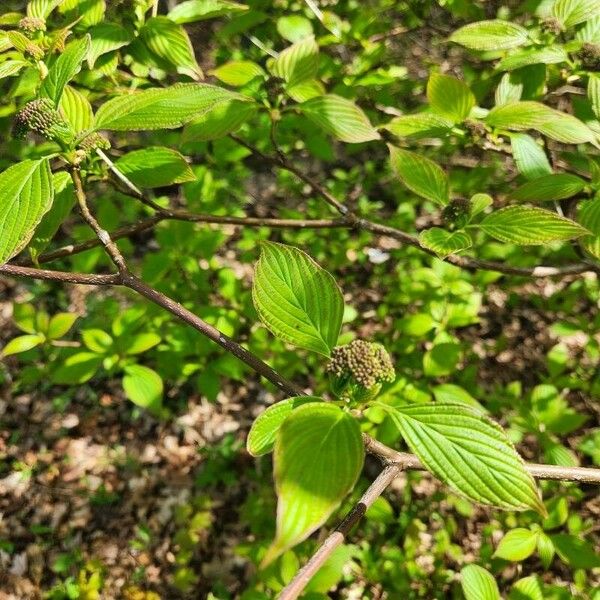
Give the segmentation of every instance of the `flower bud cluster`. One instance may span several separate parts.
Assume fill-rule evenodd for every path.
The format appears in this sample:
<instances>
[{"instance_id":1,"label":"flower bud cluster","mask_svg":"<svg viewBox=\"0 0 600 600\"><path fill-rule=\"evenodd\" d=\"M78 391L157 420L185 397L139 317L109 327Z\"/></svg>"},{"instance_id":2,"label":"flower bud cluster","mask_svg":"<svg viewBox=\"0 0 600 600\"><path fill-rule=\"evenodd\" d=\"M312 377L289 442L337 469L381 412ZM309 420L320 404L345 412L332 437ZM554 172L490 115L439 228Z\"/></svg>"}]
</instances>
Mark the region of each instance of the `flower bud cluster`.
<instances>
[{"instance_id":1,"label":"flower bud cluster","mask_svg":"<svg viewBox=\"0 0 600 600\"><path fill-rule=\"evenodd\" d=\"M446 206L445 206L442 212L442 216L445 223L454 225L460 228L466 224L470 215L471 208L469 200L462 198L454 199Z\"/></svg>"},{"instance_id":2,"label":"flower bud cluster","mask_svg":"<svg viewBox=\"0 0 600 600\"><path fill-rule=\"evenodd\" d=\"M79 145L79 148L85 152L88 155L98 149L105 150L110 149L111 145L108 139L99 133L95 132L89 135L83 139Z\"/></svg>"},{"instance_id":3,"label":"flower bud cluster","mask_svg":"<svg viewBox=\"0 0 600 600\"><path fill-rule=\"evenodd\" d=\"M24 139L29 131L35 132L52 141L68 141L73 136L69 126L56 109L52 101L46 98L30 101L16 114L13 130L13 136L18 139Z\"/></svg>"},{"instance_id":4,"label":"flower bud cluster","mask_svg":"<svg viewBox=\"0 0 600 600\"><path fill-rule=\"evenodd\" d=\"M327 367L327 371L336 378L351 378L354 382L363 387L369 389L384 382L393 382L395 378L395 371L390 356L382 345L362 340L355 340L349 344L334 348L331 359Z\"/></svg>"},{"instance_id":5,"label":"flower bud cluster","mask_svg":"<svg viewBox=\"0 0 600 600\"><path fill-rule=\"evenodd\" d=\"M588 42L583 44L578 54L584 68L595 71L600 70L600 45Z\"/></svg>"},{"instance_id":6,"label":"flower bud cluster","mask_svg":"<svg viewBox=\"0 0 600 600\"><path fill-rule=\"evenodd\" d=\"M18 25L19 29L28 36L34 35L38 32L42 32L46 31L46 24L44 18L34 17L25 17L20 20Z\"/></svg>"}]
</instances>

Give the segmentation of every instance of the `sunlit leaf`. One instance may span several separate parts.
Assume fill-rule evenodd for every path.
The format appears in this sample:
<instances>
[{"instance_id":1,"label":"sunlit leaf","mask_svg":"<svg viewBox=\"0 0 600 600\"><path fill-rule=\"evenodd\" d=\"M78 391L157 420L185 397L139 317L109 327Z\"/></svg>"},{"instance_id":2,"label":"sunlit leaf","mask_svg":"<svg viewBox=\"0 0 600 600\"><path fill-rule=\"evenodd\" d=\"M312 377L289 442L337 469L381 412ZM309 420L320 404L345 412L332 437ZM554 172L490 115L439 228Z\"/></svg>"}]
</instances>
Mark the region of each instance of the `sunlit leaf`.
<instances>
[{"instance_id":1,"label":"sunlit leaf","mask_svg":"<svg viewBox=\"0 0 600 600\"><path fill-rule=\"evenodd\" d=\"M333 277L302 251L292 247L268 242L261 245L261 256L256 266L253 287L253 296L254 304L261 320L273 334L291 344L328 356L336 344L340 331L344 307L343 297Z\"/></svg>"}]
</instances>

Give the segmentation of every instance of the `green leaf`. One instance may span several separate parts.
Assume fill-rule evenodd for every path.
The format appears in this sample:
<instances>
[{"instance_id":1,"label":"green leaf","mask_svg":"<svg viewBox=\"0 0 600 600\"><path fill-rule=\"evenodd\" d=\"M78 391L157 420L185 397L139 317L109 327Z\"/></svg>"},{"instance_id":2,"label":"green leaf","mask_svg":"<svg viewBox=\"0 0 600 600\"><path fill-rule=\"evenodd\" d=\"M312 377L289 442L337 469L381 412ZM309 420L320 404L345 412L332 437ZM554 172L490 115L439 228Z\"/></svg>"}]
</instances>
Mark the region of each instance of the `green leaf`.
<instances>
[{"instance_id":1,"label":"green leaf","mask_svg":"<svg viewBox=\"0 0 600 600\"><path fill-rule=\"evenodd\" d=\"M59 11L65 14L65 17L71 21L75 21L84 28L88 28L101 22L104 18L106 10L106 4L105 0L63 0L59 5Z\"/></svg>"},{"instance_id":2,"label":"green leaf","mask_svg":"<svg viewBox=\"0 0 600 600\"><path fill-rule=\"evenodd\" d=\"M83 342L86 347L93 352L100 354L105 354L112 348L113 342L113 338L107 333L101 329L93 328L81 332Z\"/></svg>"},{"instance_id":3,"label":"green leaf","mask_svg":"<svg viewBox=\"0 0 600 600\"><path fill-rule=\"evenodd\" d=\"M313 36L309 36L300 40L289 47L280 52L278 56L271 64L271 72L276 76L284 80L291 87L306 80L313 79L317 72L319 61L319 48Z\"/></svg>"},{"instance_id":4,"label":"green leaf","mask_svg":"<svg viewBox=\"0 0 600 600\"><path fill-rule=\"evenodd\" d=\"M60 365L52 375L52 381L57 384L71 385L84 383L93 377L102 363L103 358L101 355L91 352L80 352L68 357L61 366Z\"/></svg>"},{"instance_id":5,"label":"green leaf","mask_svg":"<svg viewBox=\"0 0 600 600\"><path fill-rule=\"evenodd\" d=\"M291 87L287 87L286 92L294 101L301 103L305 102L319 96L323 96L325 93L325 89L322 83L315 79L310 80L305 80Z\"/></svg>"},{"instance_id":6,"label":"green leaf","mask_svg":"<svg viewBox=\"0 0 600 600\"><path fill-rule=\"evenodd\" d=\"M94 117L92 107L87 98L81 92L68 85L64 88L59 107L66 120L71 126L75 133L80 133L92 129L94 122Z\"/></svg>"},{"instance_id":7,"label":"green leaf","mask_svg":"<svg viewBox=\"0 0 600 600\"><path fill-rule=\"evenodd\" d=\"M50 68L48 74L42 83L40 90L40 96L49 98L54 102L55 106L59 105L65 86L80 72L82 63L85 59L90 48L90 35L84 37L69 44L65 50L58 58Z\"/></svg>"},{"instance_id":8,"label":"green leaf","mask_svg":"<svg viewBox=\"0 0 600 600\"><path fill-rule=\"evenodd\" d=\"M588 142L596 144L595 135L585 124L575 117L534 101L523 101L508 104L493 108L486 118L486 122L493 127L515 131L533 129L557 141L576 144Z\"/></svg>"},{"instance_id":9,"label":"green leaf","mask_svg":"<svg viewBox=\"0 0 600 600\"><path fill-rule=\"evenodd\" d=\"M477 565L472 564L465 567L461 570L461 585L466 600L501 600L501 598L495 578L485 569Z\"/></svg>"},{"instance_id":10,"label":"green leaf","mask_svg":"<svg viewBox=\"0 0 600 600\"><path fill-rule=\"evenodd\" d=\"M495 91L495 105L499 106L512 103L517 102L521 99L523 93L524 85L522 81L522 78L513 73L505 73L502 77Z\"/></svg>"},{"instance_id":11,"label":"green leaf","mask_svg":"<svg viewBox=\"0 0 600 600\"><path fill-rule=\"evenodd\" d=\"M140 32L140 37L152 53L176 69L178 73L188 75L194 79L198 80L203 78L203 74L196 60L193 47L187 33L184 28L167 17L159 16L148 20Z\"/></svg>"},{"instance_id":12,"label":"green leaf","mask_svg":"<svg viewBox=\"0 0 600 600\"><path fill-rule=\"evenodd\" d=\"M416 139L423 137L441 137L447 135L453 127L453 121L439 115L431 113L420 113L412 115L404 115L395 118L384 127L398 137L404 137Z\"/></svg>"},{"instance_id":13,"label":"green leaf","mask_svg":"<svg viewBox=\"0 0 600 600\"><path fill-rule=\"evenodd\" d=\"M182 24L224 16L230 14L240 13L248 10L247 6L235 2L224 0L189 0L181 3L174 7L168 14L169 18L175 22Z\"/></svg>"},{"instance_id":14,"label":"green leaf","mask_svg":"<svg viewBox=\"0 0 600 600\"><path fill-rule=\"evenodd\" d=\"M131 42L132 37L128 31L120 25L115 23L106 22L98 24L89 30L91 41L89 51L87 55L88 68L93 69L99 57L125 46Z\"/></svg>"},{"instance_id":15,"label":"green leaf","mask_svg":"<svg viewBox=\"0 0 600 600\"><path fill-rule=\"evenodd\" d=\"M298 109L319 127L339 140L350 143L357 143L380 139L379 133L374 129L365 113L351 100L332 94L327 94L309 100L299 105Z\"/></svg>"},{"instance_id":16,"label":"green leaf","mask_svg":"<svg viewBox=\"0 0 600 600\"><path fill-rule=\"evenodd\" d=\"M423 355L423 368L424 374L430 377L438 377L448 375L456 371L456 368L461 356L461 348L459 344L448 342L437 343Z\"/></svg>"},{"instance_id":17,"label":"green leaf","mask_svg":"<svg viewBox=\"0 0 600 600\"><path fill-rule=\"evenodd\" d=\"M600 0L557 0L552 6L552 13L566 29L570 28L578 24L600 15Z\"/></svg>"},{"instance_id":18,"label":"green leaf","mask_svg":"<svg viewBox=\"0 0 600 600\"><path fill-rule=\"evenodd\" d=\"M260 456L272 452L276 436L281 426L294 409L307 403L322 402L322 398L311 396L301 396L288 398L269 407L256 418L248 434L247 443L247 451L253 456Z\"/></svg>"},{"instance_id":19,"label":"green leaf","mask_svg":"<svg viewBox=\"0 0 600 600\"><path fill-rule=\"evenodd\" d=\"M510 206L491 213L478 225L489 235L502 241L523 245L537 245L552 241L573 239L589 233L585 228L573 221L548 210L525 206Z\"/></svg>"},{"instance_id":20,"label":"green leaf","mask_svg":"<svg viewBox=\"0 0 600 600\"><path fill-rule=\"evenodd\" d=\"M555 554L555 550L554 545L550 537L543 532L539 532L539 535L537 545L537 552L539 556L541 562L545 569L548 569L553 559Z\"/></svg>"},{"instance_id":21,"label":"green leaf","mask_svg":"<svg viewBox=\"0 0 600 600\"><path fill-rule=\"evenodd\" d=\"M591 232L591 235L587 235L581 238L580 242L585 251L594 257L600 260L600 197L597 196L596 198L583 201L578 205L578 218L581 225Z\"/></svg>"},{"instance_id":22,"label":"green leaf","mask_svg":"<svg viewBox=\"0 0 600 600\"><path fill-rule=\"evenodd\" d=\"M244 86L254 79L258 77L264 78L266 74L264 70L257 64L251 61L241 60L228 62L211 71L211 74L224 83L231 86L236 87Z\"/></svg>"},{"instance_id":23,"label":"green leaf","mask_svg":"<svg viewBox=\"0 0 600 600\"><path fill-rule=\"evenodd\" d=\"M11 258L17 254L27 245L43 216L51 208L54 197L54 189L48 159L22 161L10 167L0 175L0 246L0 265L4 264Z\"/></svg>"},{"instance_id":24,"label":"green leaf","mask_svg":"<svg viewBox=\"0 0 600 600\"><path fill-rule=\"evenodd\" d=\"M526 43L529 37L526 29L514 23L500 20L489 20L471 23L464 26L459 29L452 34L449 39L454 42L473 50L488 51L506 50L520 46Z\"/></svg>"},{"instance_id":25,"label":"green leaf","mask_svg":"<svg viewBox=\"0 0 600 600\"><path fill-rule=\"evenodd\" d=\"M449 185L447 176L438 164L425 157L410 151L388 145L392 170L411 191L427 199L442 205L448 204L449 199Z\"/></svg>"},{"instance_id":26,"label":"green leaf","mask_svg":"<svg viewBox=\"0 0 600 600\"><path fill-rule=\"evenodd\" d=\"M26 61L22 60L6 60L0 64L0 79L16 75L25 67L26 67L30 64Z\"/></svg>"},{"instance_id":27,"label":"green leaf","mask_svg":"<svg viewBox=\"0 0 600 600\"><path fill-rule=\"evenodd\" d=\"M227 101L216 104L213 109L209 110L199 118L192 121L185 126L182 137L182 143L205 141L219 139L240 128L244 123L248 121L254 116L258 109L258 104L247 100L235 98Z\"/></svg>"},{"instance_id":28,"label":"green leaf","mask_svg":"<svg viewBox=\"0 0 600 600\"><path fill-rule=\"evenodd\" d=\"M79 316L75 313L71 313L61 312L63 313L58 313L52 317L49 323L47 335L50 340L55 340L60 338L67 334Z\"/></svg>"},{"instance_id":29,"label":"green leaf","mask_svg":"<svg viewBox=\"0 0 600 600\"><path fill-rule=\"evenodd\" d=\"M472 241L468 233L464 231L449 232L444 229L436 227L433 227L421 232L419 236L419 241L422 247L432 250L439 256L443 258L451 254L457 253L468 248L472 245Z\"/></svg>"},{"instance_id":30,"label":"green leaf","mask_svg":"<svg viewBox=\"0 0 600 600\"><path fill-rule=\"evenodd\" d=\"M553 47L549 47L532 50L525 50L519 51L504 58L496 65L496 69L500 71L510 71L522 68L526 66L537 64L557 64L569 61L569 57L564 48L557 46Z\"/></svg>"},{"instance_id":31,"label":"green leaf","mask_svg":"<svg viewBox=\"0 0 600 600\"><path fill-rule=\"evenodd\" d=\"M274 453L274 474L278 499L276 536L262 563L266 565L288 549L302 541L323 524L354 486L362 468L364 457L364 449L359 425L355 419L335 405L324 403L310 403L295 409L284 422L280 428L276 438Z\"/></svg>"},{"instance_id":32,"label":"green leaf","mask_svg":"<svg viewBox=\"0 0 600 600\"><path fill-rule=\"evenodd\" d=\"M600 75L594 73L590 73L588 81L587 92L588 99L589 99L593 109L594 113L599 120L600 118Z\"/></svg>"},{"instance_id":33,"label":"green leaf","mask_svg":"<svg viewBox=\"0 0 600 600\"><path fill-rule=\"evenodd\" d=\"M485 211L487 208L493 204L493 199L490 195L483 193L476 193L471 197L470 202L471 209L470 214L471 218Z\"/></svg>"},{"instance_id":34,"label":"green leaf","mask_svg":"<svg viewBox=\"0 0 600 600\"><path fill-rule=\"evenodd\" d=\"M125 393L129 400L138 406L148 410L153 413L159 413L162 404L163 386L163 382L159 374L147 367L140 365L130 365L125 367L125 374L122 382Z\"/></svg>"},{"instance_id":35,"label":"green leaf","mask_svg":"<svg viewBox=\"0 0 600 600\"><path fill-rule=\"evenodd\" d=\"M0 356L4 357L29 351L44 342L44 336L37 334L33 334L31 335L24 335L13 339L5 345L0 354Z\"/></svg>"},{"instance_id":36,"label":"green leaf","mask_svg":"<svg viewBox=\"0 0 600 600\"><path fill-rule=\"evenodd\" d=\"M287 15L279 18L276 25L278 33L287 40L294 43L306 37L313 35L313 29L311 21L302 15L296 14L291 15Z\"/></svg>"},{"instance_id":37,"label":"green leaf","mask_svg":"<svg viewBox=\"0 0 600 600\"><path fill-rule=\"evenodd\" d=\"M544 150L532 137L527 134L519 133L513 133L510 137L513 157L520 173L529 179L534 179L552 173L552 168Z\"/></svg>"},{"instance_id":38,"label":"green leaf","mask_svg":"<svg viewBox=\"0 0 600 600\"><path fill-rule=\"evenodd\" d=\"M521 186L509 195L511 199L519 201L555 201L569 198L579 193L586 185L586 181L576 175L565 173L558 174L550 174L539 177Z\"/></svg>"},{"instance_id":39,"label":"green leaf","mask_svg":"<svg viewBox=\"0 0 600 600\"><path fill-rule=\"evenodd\" d=\"M158 334L151 332L140 333L127 338L126 355L136 355L145 352L159 344L162 338Z\"/></svg>"},{"instance_id":40,"label":"green leaf","mask_svg":"<svg viewBox=\"0 0 600 600\"><path fill-rule=\"evenodd\" d=\"M396 407L378 404L387 411L408 445L430 472L453 489L471 500L509 510L520 510L533 509L545 515L545 509L533 479L525 469L523 461L514 448L502 428L480 411L464 404L450 403L430 403Z\"/></svg>"},{"instance_id":41,"label":"green leaf","mask_svg":"<svg viewBox=\"0 0 600 600\"><path fill-rule=\"evenodd\" d=\"M474 95L466 84L458 79L452 76L433 73L430 77L427 86L427 96L432 110L456 123L464 121L469 115L476 102Z\"/></svg>"},{"instance_id":42,"label":"green leaf","mask_svg":"<svg viewBox=\"0 0 600 600\"><path fill-rule=\"evenodd\" d=\"M222 88L206 84L180 84L167 88L156 88L119 96L107 102L100 107L96 116L95 128L118 131L135 131L177 128L213 109L216 104L241 97L234 93Z\"/></svg>"},{"instance_id":43,"label":"green leaf","mask_svg":"<svg viewBox=\"0 0 600 600\"><path fill-rule=\"evenodd\" d=\"M14 304L13 309L13 319L16 326L22 331L33 334L38 332L36 320L36 311L33 305L26 303L24 304Z\"/></svg>"},{"instance_id":44,"label":"green leaf","mask_svg":"<svg viewBox=\"0 0 600 600\"><path fill-rule=\"evenodd\" d=\"M592 569L600 567L600 555L595 549L593 545L578 536L569 534L557 534L550 536L551 540L559 557L570 566L575 569Z\"/></svg>"},{"instance_id":45,"label":"green leaf","mask_svg":"<svg viewBox=\"0 0 600 600\"><path fill-rule=\"evenodd\" d=\"M536 549L538 537L538 532L523 528L517 528L511 530L502 538L493 556L515 562L524 560L530 556Z\"/></svg>"},{"instance_id":46,"label":"green leaf","mask_svg":"<svg viewBox=\"0 0 600 600\"><path fill-rule=\"evenodd\" d=\"M54 237L62 224L70 213L75 202L75 197L73 185L70 175L63 171L53 174L54 200L50 209L42 218L30 242L28 248L31 256L34 260L45 250L50 242Z\"/></svg>"},{"instance_id":47,"label":"green leaf","mask_svg":"<svg viewBox=\"0 0 600 600\"><path fill-rule=\"evenodd\" d=\"M274 335L291 344L328 356L336 344L341 328L344 306L342 294L333 277L306 254L299 249L277 243L265 242L261 246L261 254L256 266L253 285L253 300L260 319Z\"/></svg>"},{"instance_id":48,"label":"green leaf","mask_svg":"<svg viewBox=\"0 0 600 600\"><path fill-rule=\"evenodd\" d=\"M535 574L527 577L520 579L514 583L509 594L509 600L544 600L544 594L539 579Z\"/></svg>"},{"instance_id":49,"label":"green leaf","mask_svg":"<svg viewBox=\"0 0 600 600\"><path fill-rule=\"evenodd\" d=\"M130 180L137 186L144 188L156 188L195 180L196 178L189 164L179 152L165 147L150 147L130 152L119 158L115 163L116 167Z\"/></svg>"},{"instance_id":50,"label":"green leaf","mask_svg":"<svg viewBox=\"0 0 600 600\"><path fill-rule=\"evenodd\" d=\"M30 0L27 5L27 16L41 18L46 19L50 14L63 0Z\"/></svg>"}]
</instances>

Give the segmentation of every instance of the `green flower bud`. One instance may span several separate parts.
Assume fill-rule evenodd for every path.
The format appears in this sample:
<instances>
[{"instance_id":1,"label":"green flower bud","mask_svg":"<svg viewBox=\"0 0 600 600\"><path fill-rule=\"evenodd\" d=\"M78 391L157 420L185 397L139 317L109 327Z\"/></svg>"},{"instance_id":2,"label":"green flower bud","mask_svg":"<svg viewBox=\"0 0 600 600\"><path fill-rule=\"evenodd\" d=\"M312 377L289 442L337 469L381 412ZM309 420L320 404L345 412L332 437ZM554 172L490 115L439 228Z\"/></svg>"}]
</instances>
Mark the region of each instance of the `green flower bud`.
<instances>
[{"instance_id":1,"label":"green flower bud","mask_svg":"<svg viewBox=\"0 0 600 600\"><path fill-rule=\"evenodd\" d=\"M471 210L470 201L466 199L454 199L446 206L444 208L442 212L442 218L446 224L455 226L457 228L462 228L467 224Z\"/></svg>"},{"instance_id":2,"label":"green flower bud","mask_svg":"<svg viewBox=\"0 0 600 600\"><path fill-rule=\"evenodd\" d=\"M365 402L374 398L379 392L383 382L393 382L395 378L395 371L390 356L381 344L359 340L355 340L349 344L334 348L331 359L327 367L330 378L332 392L339 397L346 397L357 402Z\"/></svg>"},{"instance_id":3,"label":"green flower bud","mask_svg":"<svg viewBox=\"0 0 600 600\"><path fill-rule=\"evenodd\" d=\"M19 29L29 37L33 36L38 32L42 32L46 31L46 24L44 18L32 17L25 17L20 20L18 25Z\"/></svg>"},{"instance_id":4,"label":"green flower bud","mask_svg":"<svg viewBox=\"0 0 600 600\"><path fill-rule=\"evenodd\" d=\"M86 155L90 155L92 153L97 149L106 150L110 149L111 145L108 139L101 135L100 133L94 132L89 135L83 139L79 145L79 148L84 151Z\"/></svg>"},{"instance_id":5,"label":"green flower bud","mask_svg":"<svg viewBox=\"0 0 600 600\"><path fill-rule=\"evenodd\" d=\"M24 139L29 131L33 131L52 141L58 141L67 143L72 141L73 133L70 127L55 108L53 102L46 98L32 101L25 105L16 115L13 130L13 136L18 139Z\"/></svg>"},{"instance_id":6,"label":"green flower bud","mask_svg":"<svg viewBox=\"0 0 600 600\"><path fill-rule=\"evenodd\" d=\"M39 46L33 42L31 42L26 45L24 49L24 53L30 56L37 61L43 60L45 54L43 50Z\"/></svg>"}]
</instances>

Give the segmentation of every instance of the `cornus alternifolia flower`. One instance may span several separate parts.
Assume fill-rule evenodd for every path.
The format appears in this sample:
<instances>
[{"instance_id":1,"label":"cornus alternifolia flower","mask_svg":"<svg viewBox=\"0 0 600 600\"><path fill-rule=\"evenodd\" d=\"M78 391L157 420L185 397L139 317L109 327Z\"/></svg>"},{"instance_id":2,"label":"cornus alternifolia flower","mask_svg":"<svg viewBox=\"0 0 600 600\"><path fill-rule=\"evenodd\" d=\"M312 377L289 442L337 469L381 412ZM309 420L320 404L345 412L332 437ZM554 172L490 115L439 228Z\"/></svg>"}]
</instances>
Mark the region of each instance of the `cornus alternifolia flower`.
<instances>
[{"instance_id":1,"label":"cornus alternifolia flower","mask_svg":"<svg viewBox=\"0 0 600 600\"><path fill-rule=\"evenodd\" d=\"M45 20L41 18L35 17L25 17L20 20L18 25L19 29L27 35L33 35L38 32L42 32L46 30Z\"/></svg>"},{"instance_id":2,"label":"cornus alternifolia flower","mask_svg":"<svg viewBox=\"0 0 600 600\"><path fill-rule=\"evenodd\" d=\"M50 140L68 142L72 137L72 132L69 126L54 106L53 102L50 99L44 98L32 101L25 105L16 115L13 130L13 136L18 139L23 139L29 131L35 132Z\"/></svg>"},{"instance_id":3,"label":"cornus alternifolia flower","mask_svg":"<svg viewBox=\"0 0 600 600\"><path fill-rule=\"evenodd\" d=\"M393 382L395 378L395 371L390 356L381 344L359 340L355 340L349 344L334 348L327 370L331 377L333 391L339 396L347 396L353 400L364 401L371 399L380 391L382 382Z\"/></svg>"}]
</instances>

